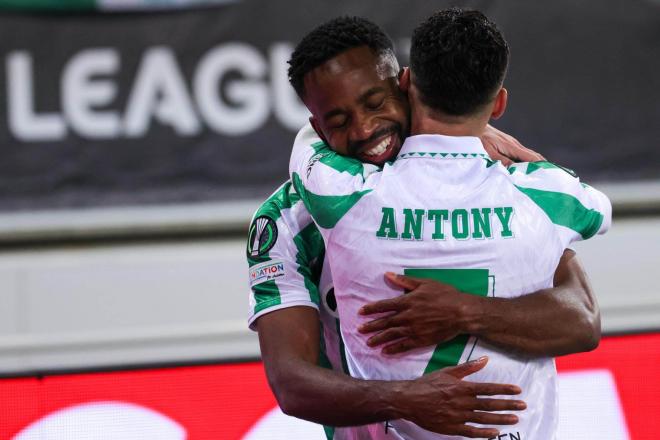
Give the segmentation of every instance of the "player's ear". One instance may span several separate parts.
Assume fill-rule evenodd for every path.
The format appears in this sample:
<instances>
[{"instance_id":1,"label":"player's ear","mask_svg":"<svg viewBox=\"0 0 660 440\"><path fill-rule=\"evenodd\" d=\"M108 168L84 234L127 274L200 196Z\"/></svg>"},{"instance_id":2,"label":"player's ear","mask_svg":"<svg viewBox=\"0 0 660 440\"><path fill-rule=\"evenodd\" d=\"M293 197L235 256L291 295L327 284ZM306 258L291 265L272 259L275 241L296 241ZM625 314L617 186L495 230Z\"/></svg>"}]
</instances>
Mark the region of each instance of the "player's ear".
<instances>
[{"instance_id":1,"label":"player's ear","mask_svg":"<svg viewBox=\"0 0 660 440\"><path fill-rule=\"evenodd\" d=\"M505 111L507 105L508 97L508 91L502 87L498 92L495 98L494 103L493 109L491 113L491 119L497 119L503 115Z\"/></svg>"},{"instance_id":2,"label":"player's ear","mask_svg":"<svg viewBox=\"0 0 660 440\"><path fill-rule=\"evenodd\" d=\"M399 75L399 87L404 93L408 93L410 86L410 71L409 67L405 67L400 70Z\"/></svg>"},{"instance_id":3,"label":"player's ear","mask_svg":"<svg viewBox=\"0 0 660 440\"><path fill-rule=\"evenodd\" d=\"M317 120L313 115L309 117L309 121L312 127L320 138L327 144L328 143L322 132Z\"/></svg>"}]
</instances>

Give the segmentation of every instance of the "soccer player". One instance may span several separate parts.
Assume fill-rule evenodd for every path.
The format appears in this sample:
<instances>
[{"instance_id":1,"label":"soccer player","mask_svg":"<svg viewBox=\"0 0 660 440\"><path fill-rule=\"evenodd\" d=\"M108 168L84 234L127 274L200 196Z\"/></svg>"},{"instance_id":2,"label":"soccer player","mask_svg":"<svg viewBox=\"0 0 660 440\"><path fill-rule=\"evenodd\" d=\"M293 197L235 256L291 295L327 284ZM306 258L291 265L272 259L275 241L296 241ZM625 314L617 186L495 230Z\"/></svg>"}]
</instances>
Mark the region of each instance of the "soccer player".
<instances>
[{"instance_id":1,"label":"soccer player","mask_svg":"<svg viewBox=\"0 0 660 440\"><path fill-rule=\"evenodd\" d=\"M338 320L333 316L336 305L327 283L318 292L310 261L321 260L322 256L317 254L322 245L308 215L287 185L275 193L258 212L251 232L249 255L253 296L250 322L253 328L258 322L263 357L272 386L285 411L308 420L344 425L398 417L393 412L414 408L409 399L397 398L398 410L383 401L392 395L380 388L396 384L364 384L346 377L337 378L314 367L318 353L318 316L312 307L319 307L326 340L321 342L329 353L330 363L341 369L340 340L337 335ZM497 305L497 319L482 318L472 323L482 330L482 337L492 339L493 343L529 355L550 355L590 349L597 343L599 332L598 310L588 283L577 259L568 251L555 276L555 288ZM294 85L318 64L331 59L345 51L363 46L371 48L376 53L393 54L385 59L395 62L391 42L377 26L358 18L344 18L331 21L312 32L298 47L298 68L292 63L292 81ZM425 283L422 288L445 289L444 294L429 302L426 297L428 290L420 289L422 310L426 312L430 306L438 305L441 313L435 312L435 328L451 332L462 331L463 320L458 318L468 295L445 290L449 287ZM429 407L417 405L418 420L428 415L430 429L440 430L466 419L466 414L448 400ZM422 328L425 334L417 328L411 329L423 336L415 342L427 344L438 342L448 336L429 334L432 326ZM357 90L342 94L336 87L331 90L339 97L353 97L360 104L344 106L350 110L365 108L366 103ZM364 65L373 73L381 66L380 57L366 56ZM359 124L364 117L379 116L378 111L356 113L348 126ZM366 90L383 85L383 81L363 78L358 83ZM396 100L401 123L407 126L405 100ZM397 91L395 75L399 68L392 66L392 81L386 81L385 86ZM469 431L482 436L496 436L496 430ZM540 157L517 147L516 153L534 159ZM433 381L425 384L428 396L437 402L437 395L430 392ZM332 411L328 411L327 401L336 402ZM418 383L415 389L411 387L409 397L422 387ZM494 137L507 140L506 136L496 132ZM407 304L411 311L421 304ZM274 271L269 280L265 270ZM439 299L451 298L450 305ZM334 37L338 33L344 36L339 40ZM414 291L406 298L416 298ZM420 314L408 313L409 318Z\"/></svg>"},{"instance_id":2,"label":"soccer player","mask_svg":"<svg viewBox=\"0 0 660 440\"><path fill-rule=\"evenodd\" d=\"M369 175L365 166L337 155L304 131L298 136L291 163L293 183L326 241L350 373L362 379L407 380L487 353L492 359L488 367L472 376L483 381L520 382L531 409L521 414L519 423L503 434L511 438L553 438L556 427L555 369L551 358L523 358L476 337L464 334L444 344L395 356L375 355L358 329L365 322L358 312L375 296L392 299L401 293L383 281L382 272L407 270L411 275L442 279L473 295L512 298L552 286L554 271L568 243L604 232L610 225L611 207L607 198L561 168L545 162L518 165L508 169L489 159L478 138L489 120L502 114L506 105L506 91L501 87L508 60L508 47L494 25L479 13L450 10L436 14L416 29L411 50L411 70L405 72L400 82L410 95L413 135L401 147L403 124L391 106L392 102L402 99L387 84L392 82L391 61L368 47L356 47L312 68L304 77L304 99L315 118L315 127L327 143L343 153L378 160L398 154L397 161ZM365 113L381 111L383 118L364 118L362 142L340 142L356 134L344 130L357 113L319 110L333 101L341 77L358 89L361 76L369 76L364 59L369 58L377 65L375 85L364 93ZM422 429L414 413L369 431L373 438L444 438ZM489 415L474 412L470 421L489 424ZM467 435L462 425L450 434ZM482 311L474 300L475 313Z\"/></svg>"},{"instance_id":3,"label":"soccer player","mask_svg":"<svg viewBox=\"0 0 660 440\"><path fill-rule=\"evenodd\" d=\"M396 418L413 411L420 420L425 420L429 429L444 433L449 427L470 421L469 410L519 410L525 407L521 400L475 399L477 395L517 394L520 388L511 385L473 384L459 380L484 367L487 361L482 359L455 367L446 368L416 380L404 381L369 381L353 379L349 375L328 262L324 257L324 243L318 230L290 182L286 182L256 211L250 230L247 251L250 268L250 328L259 331L262 356L271 386L283 411L294 416L323 424L327 439L371 439L366 424ZM466 433L480 437L497 435L497 429L479 429L466 426ZM505 414L492 414L491 424L511 424L516 420Z\"/></svg>"}]
</instances>

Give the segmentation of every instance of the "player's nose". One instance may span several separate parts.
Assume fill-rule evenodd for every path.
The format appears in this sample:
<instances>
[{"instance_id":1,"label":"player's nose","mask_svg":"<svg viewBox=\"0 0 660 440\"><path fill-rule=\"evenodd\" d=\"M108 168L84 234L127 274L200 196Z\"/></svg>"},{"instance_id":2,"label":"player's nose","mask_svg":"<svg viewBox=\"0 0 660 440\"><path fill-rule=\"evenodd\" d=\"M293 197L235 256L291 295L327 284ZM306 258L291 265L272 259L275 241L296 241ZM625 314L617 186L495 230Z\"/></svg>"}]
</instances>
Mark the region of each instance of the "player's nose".
<instances>
[{"instance_id":1,"label":"player's nose","mask_svg":"<svg viewBox=\"0 0 660 440\"><path fill-rule=\"evenodd\" d=\"M350 137L353 142L359 142L366 141L374 134L377 129L377 124L374 117L363 117L361 118L356 118L351 128Z\"/></svg>"}]
</instances>

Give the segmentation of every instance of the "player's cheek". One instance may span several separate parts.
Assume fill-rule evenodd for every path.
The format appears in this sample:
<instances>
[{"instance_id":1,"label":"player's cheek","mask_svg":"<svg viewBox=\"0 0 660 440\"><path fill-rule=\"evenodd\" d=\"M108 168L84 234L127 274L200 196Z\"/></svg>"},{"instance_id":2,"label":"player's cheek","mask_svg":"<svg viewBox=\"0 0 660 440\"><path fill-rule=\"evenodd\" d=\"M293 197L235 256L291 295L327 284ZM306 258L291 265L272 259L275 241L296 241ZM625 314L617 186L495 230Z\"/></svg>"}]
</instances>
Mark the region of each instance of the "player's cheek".
<instances>
[{"instance_id":1,"label":"player's cheek","mask_svg":"<svg viewBox=\"0 0 660 440\"><path fill-rule=\"evenodd\" d=\"M387 115L390 120L394 121L403 126L407 126L407 115L405 109L401 105L397 105L393 103L393 104L388 107Z\"/></svg>"},{"instance_id":2,"label":"player's cheek","mask_svg":"<svg viewBox=\"0 0 660 440\"><path fill-rule=\"evenodd\" d=\"M330 143L332 149L338 153L344 155L348 155L347 141L346 136L340 136L336 135L329 139Z\"/></svg>"}]
</instances>

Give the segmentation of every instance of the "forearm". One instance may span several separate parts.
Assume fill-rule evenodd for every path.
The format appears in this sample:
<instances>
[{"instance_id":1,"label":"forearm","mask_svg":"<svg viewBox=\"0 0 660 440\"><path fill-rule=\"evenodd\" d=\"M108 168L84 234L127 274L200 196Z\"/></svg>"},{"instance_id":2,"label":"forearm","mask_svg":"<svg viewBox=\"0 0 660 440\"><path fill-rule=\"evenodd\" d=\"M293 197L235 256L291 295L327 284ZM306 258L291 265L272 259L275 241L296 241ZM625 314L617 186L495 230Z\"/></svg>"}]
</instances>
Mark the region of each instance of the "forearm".
<instances>
[{"instance_id":1,"label":"forearm","mask_svg":"<svg viewBox=\"0 0 660 440\"><path fill-rule=\"evenodd\" d=\"M485 300L478 317L474 316L467 328L469 332L504 350L528 356L557 356L595 349L600 339L600 319L598 313L594 313L575 301L571 292L540 291L533 294L511 299L503 298L490 298Z\"/></svg>"},{"instance_id":2,"label":"forearm","mask_svg":"<svg viewBox=\"0 0 660 440\"><path fill-rule=\"evenodd\" d=\"M597 347L600 340L600 315L598 306L587 277L573 252L568 250L561 262L555 277L556 287L515 298L479 298L473 312L466 312L467 317L465 326L468 333L473 334L492 344L505 350L528 356L558 356L578 352L591 350Z\"/></svg>"},{"instance_id":3,"label":"forearm","mask_svg":"<svg viewBox=\"0 0 660 440\"><path fill-rule=\"evenodd\" d=\"M401 418L403 413L397 406L405 382L370 381L355 379L347 375L323 368L304 361L295 360L281 365L281 370L275 374L269 374L270 383L282 410L286 414L314 422L332 426L355 426Z\"/></svg>"},{"instance_id":4,"label":"forearm","mask_svg":"<svg viewBox=\"0 0 660 440\"><path fill-rule=\"evenodd\" d=\"M309 307L290 307L264 315L257 321L262 357L268 380L282 410L289 415L315 422L335 426L353 426L399 418L404 414L398 410L398 405L404 405L403 399L399 397L403 388L403 382L366 381L355 379L346 374L318 366L319 351L319 320L316 310Z\"/></svg>"},{"instance_id":5,"label":"forearm","mask_svg":"<svg viewBox=\"0 0 660 440\"><path fill-rule=\"evenodd\" d=\"M525 408L525 402L508 399L486 398L482 396L511 395L520 394L518 386L503 384L482 384L463 382L463 378L484 368L487 361L485 357L453 367L426 374L416 380L402 381L371 381L354 379L347 375L317 366L319 354L319 321L315 310L309 307L291 307L267 313L257 320L262 357L269 382L282 410L292 416L332 426L354 426L405 418L433 432L491 438L499 434L498 430L466 426L467 422L498 425L508 425L518 422L511 414L490 414L486 411L517 411Z\"/></svg>"}]
</instances>

